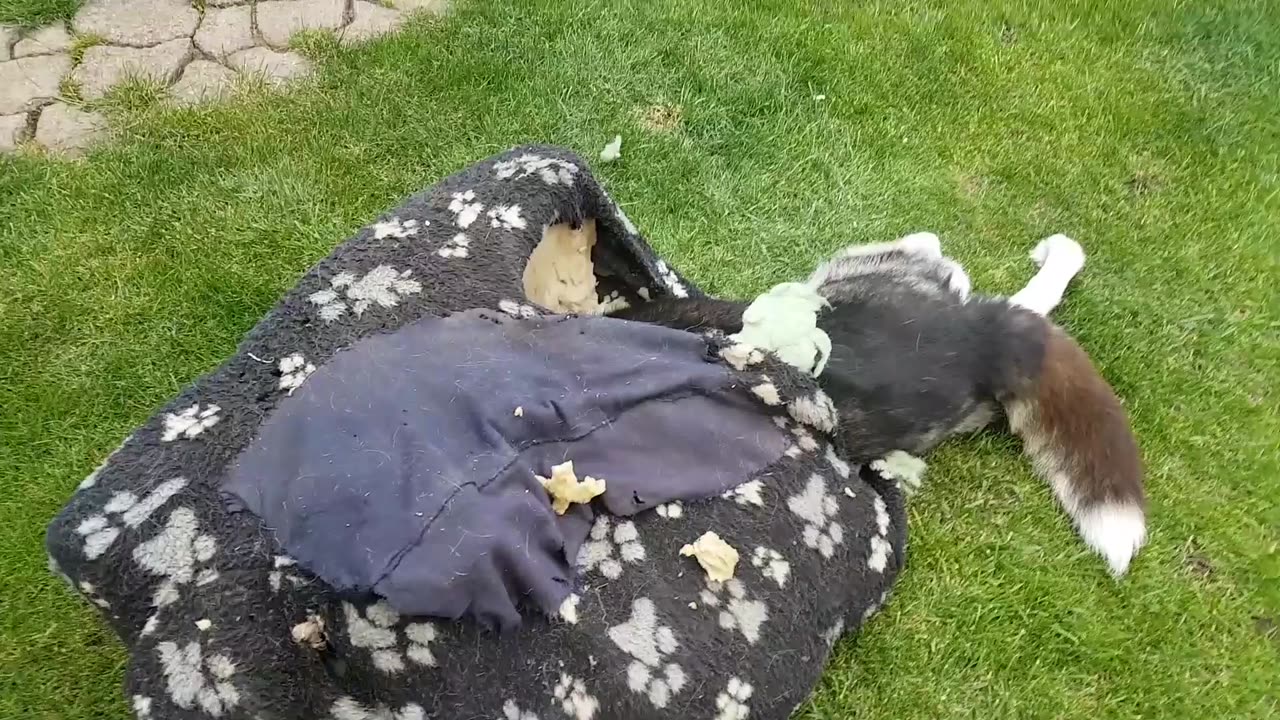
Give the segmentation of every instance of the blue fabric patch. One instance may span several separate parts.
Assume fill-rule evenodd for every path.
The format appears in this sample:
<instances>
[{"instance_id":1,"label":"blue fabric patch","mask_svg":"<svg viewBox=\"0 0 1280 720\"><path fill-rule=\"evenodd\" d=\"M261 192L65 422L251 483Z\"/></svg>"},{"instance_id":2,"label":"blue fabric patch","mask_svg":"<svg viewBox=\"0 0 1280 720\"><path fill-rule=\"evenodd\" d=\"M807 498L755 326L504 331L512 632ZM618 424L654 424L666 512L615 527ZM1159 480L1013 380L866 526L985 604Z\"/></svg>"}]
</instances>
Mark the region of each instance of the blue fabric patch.
<instances>
[{"instance_id":1,"label":"blue fabric patch","mask_svg":"<svg viewBox=\"0 0 1280 720\"><path fill-rule=\"evenodd\" d=\"M233 509L251 510L276 532L283 549L337 590L374 591L404 613L451 618L469 616L507 629L518 625L523 603L552 615L574 587L574 559L595 518L592 507L578 505L557 517L534 474L549 475L551 466L570 459L579 477L591 475L608 481L602 504L611 514L625 516L671 501L713 497L741 483L780 457L790 443L768 412L734 384L726 366L709 358L701 336L652 325L598 317L551 317L517 320L479 310L416 322L393 333L369 337L336 354L273 412L235 463L223 488Z\"/></svg>"}]
</instances>

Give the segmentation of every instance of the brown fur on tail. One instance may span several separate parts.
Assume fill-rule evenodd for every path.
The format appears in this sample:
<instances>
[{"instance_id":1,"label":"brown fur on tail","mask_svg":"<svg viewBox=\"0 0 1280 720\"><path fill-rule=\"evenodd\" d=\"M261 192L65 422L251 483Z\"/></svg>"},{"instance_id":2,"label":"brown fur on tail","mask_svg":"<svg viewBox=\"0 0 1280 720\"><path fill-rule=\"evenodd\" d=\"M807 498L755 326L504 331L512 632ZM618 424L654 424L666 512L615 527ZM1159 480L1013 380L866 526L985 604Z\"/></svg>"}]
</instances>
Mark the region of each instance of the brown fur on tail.
<instances>
[{"instance_id":1,"label":"brown fur on tail","mask_svg":"<svg viewBox=\"0 0 1280 720\"><path fill-rule=\"evenodd\" d=\"M1012 430L1024 439L1025 450L1041 476L1050 484L1063 508L1071 515L1085 542L1107 559L1114 575L1122 575L1146 538L1143 469L1139 450L1122 405L1109 384L1100 376L1085 351L1061 329L1046 320L1041 320L1044 333L1043 355L1037 372L1022 381L1004 402Z\"/></svg>"}]
</instances>

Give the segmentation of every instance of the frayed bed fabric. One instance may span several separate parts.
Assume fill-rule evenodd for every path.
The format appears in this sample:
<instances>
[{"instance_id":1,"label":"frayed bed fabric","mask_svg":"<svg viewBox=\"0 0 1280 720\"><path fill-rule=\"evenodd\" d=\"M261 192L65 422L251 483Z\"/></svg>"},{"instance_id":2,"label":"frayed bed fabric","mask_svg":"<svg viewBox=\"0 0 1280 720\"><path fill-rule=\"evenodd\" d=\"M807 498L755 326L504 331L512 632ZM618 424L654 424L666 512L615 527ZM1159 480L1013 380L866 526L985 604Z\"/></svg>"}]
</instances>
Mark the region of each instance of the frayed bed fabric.
<instances>
[{"instance_id":1,"label":"frayed bed fabric","mask_svg":"<svg viewBox=\"0 0 1280 720\"><path fill-rule=\"evenodd\" d=\"M905 514L897 484L841 459L831 444L835 410L811 378L767 354L712 333L692 334L604 318L556 314L527 300L521 277L548 225L594 223L600 237L590 255L603 299L630 303L700 292L654 253L579 158L561 148L528 145L482 161L440 182L358 232L308 272L242 341L233 357L188 388L136 431L82 485L47 530L51 567L98 609L129 650L124 696L136 717L371 720L471 719L518 720L680 718L783 720L811 694L837 638L858 628L882 603L905 559ZM612 484L603 496L557 517L533 475L564 459ZM713 531L741 554L733 578L716 583L680 548Z\"/></svg>"}]
</instances>

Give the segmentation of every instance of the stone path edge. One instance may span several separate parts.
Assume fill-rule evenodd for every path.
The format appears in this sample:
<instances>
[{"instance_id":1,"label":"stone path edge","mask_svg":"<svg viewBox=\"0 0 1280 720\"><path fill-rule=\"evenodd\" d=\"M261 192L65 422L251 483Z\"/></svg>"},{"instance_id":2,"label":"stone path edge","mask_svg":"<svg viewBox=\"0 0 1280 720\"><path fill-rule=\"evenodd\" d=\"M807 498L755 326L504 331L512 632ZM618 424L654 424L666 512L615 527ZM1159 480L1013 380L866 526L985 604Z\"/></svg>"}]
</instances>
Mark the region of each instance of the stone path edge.
<instances>
[{"instance_id":1,"label":"stone path edge","mask_svg":"<svg viewBox=\"0 0 1280 720\"><path fill-rule=\"evenodd\" d=\"M161 85L175 105L187 106L224 100L233 94L238 82L255 75L278 88L309 76L315 70L310 60L289 48L289 41L298 31L315 30L334 32L342 46L360 44L395 31L414 13L445 14L449 0L348 0L88 0L68 22L25 31L0 24L0 155L30 148L72 157L80 155L111 134L104 115L78 106L77 100L96 101L121 84L136 77Z\"/></svg>"}]
</instances>

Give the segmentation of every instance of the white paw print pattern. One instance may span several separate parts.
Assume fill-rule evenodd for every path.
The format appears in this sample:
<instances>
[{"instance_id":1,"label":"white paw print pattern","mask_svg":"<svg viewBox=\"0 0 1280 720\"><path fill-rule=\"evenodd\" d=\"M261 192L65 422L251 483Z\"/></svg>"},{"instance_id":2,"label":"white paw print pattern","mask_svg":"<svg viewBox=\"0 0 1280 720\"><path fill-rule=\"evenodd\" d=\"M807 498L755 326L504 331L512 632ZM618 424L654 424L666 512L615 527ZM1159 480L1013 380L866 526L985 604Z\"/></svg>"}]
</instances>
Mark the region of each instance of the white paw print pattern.
<instances>
[{"instance_id":1,"label":"white paw print pattern","mask_svg":"<svg viewBox=\"0 0 1280 720\"><path fill-rule=\"evenodd\" d=\"M688 297L688 293L687 288L683 285L674 271L669 267L665 261L657 260L655 267L660 278L674 297L680 298L684 298Z\"/></svg>"},{"instance_id":2,"label":"white paw print pattern","mask_svg":"<svg viewBox=\"0 0 1280 720\"><path fill-rule=\"evenodd\" d=\"M670 520L683 518L684 513L683 504L679 501L675 501L655 507L655 511L659 516Z\"/></svg>"},{"instance_id":3,"label":"white paw print pattern","mask_svg":"<svg viewBox=\"0 0 1280 720\"><path fill-rule=\"evenodd\" d=\"M523 319L530 319L538 316L539 312L533 307L526 304L522 304L512 300L505 299L498 302L498 309L503 312L513 317Z\"/></svg>"},{"instance_id":4,"label":"white paw print pattern","mask_svg":"<svg viewBox=\"0 0 1280 720\"><path fill-rule=\"evenodd\" d=\"M811 452L817 450L819 446L811 433L802 426L795 426L790 429L791 434L796 438L796 442L787 449L786 455L790 457L798 457L804 452Z\"/></svg>"},{"instance_id":5,"label":"white paw print pattern","mask_svg":"<svg viewBox=\"0 0 1280 720\"><path fill-rule=\"evenodd\" d=\"M828 445L826 449L825 458L841 479L849 479L852 470L850 465L836 454L834 446Z\"/></svg>"},{"instance_id":6,"label":"white paw print pattern","mask_svg":"<svg viewBox=\"0 0 1280 720\"><path fill-rule=\"evenodd\" d=\"M215 555L217 548L216 539L211 535L202 533L195 513L189 507L178 507L170 514L163 530L149 540L135 547L132 554L133 559L148 572L164 578L153 597L152 604L158 608L167 606L178 599L179 587L187 584L206 585L219 578L216 570L205 566Z\"/></svg>"},{"instance_id":7,"label":"white paw print pattern","mask_svg":"<svg viewBox=\"0 0 1280 720\"><path fill-rule=\"evenodd\" d=\"M763 491L764 485L760 480L752 480L734 487L721 495L725 499L731 499L741 506L753 505L759 507L764 507Z\"/></svg>"},{"instance_id":8,"label":"white paw print pattern","mask_svg":"<svg viewBox=\"0 0 1280 720\"><path fill-rule=\"evenodd\" d=\"M455 225L460 228L466 229L478 218L483 211L484 207L482 203L475 201L476 195L472 189L462 192L451 193L451 200L448 206L449 211L455 214Z\"/></svg>"},{"instance_id":9,"label":"white paw print pattern","mask_svg":"<svg viewBox=\"0 0 1280 720\"><path fill-rule=\"evenodd\" d=\"M578 594L574 593L567 596L558 609L558 613L561 619L570 624L577 624L579 618L578 613L578 609L581 599Z\"/></svg>"},{"instance_id":10,"label":"white paw print pattern","mask_svg":"<svg viewBox=\"0 0 1280 720\"><path fill-rule=\"evenodd\" d=\"M683 689L686 679L684 671L680 665L668 661L669 657L678 647L678 642L670 627L659 624L655 605L649 598L641 597L632 602L631 616L625 623L609 628L608 635L617 646L634 659L628 667L628 687L633 693L644 694L657 709L665 708L673 697Z\"/></svg>"},{"instance_id":11,"label":"white paw print pattern","mask_svg":"<svg viewBox=\"0 0 1280 720\"><path fill-rule=\"evenodd\" d=\"M76 587L89 602L102 609L110 609L110 603L98 594L95 586L91 583L87 581L80 581Z\"/></svg>"},{"instance_id":12,"label":"white paw print pattern","mask_svg":"<svg viewBox=\"0 0 1280 720\"><path fill-rule=\"evenodd\" d=\"M835 547L843 543L843 528L835 520L839 510L838 499L827 491L826 481L821 475L815 474L810 477L804 491L797 495L788 498L787 505L790 510L806 522L802 538L806 546L817 550L825 559L833 556Z\"/></svg>"},{"instance_id":13,"label":"white paw print pattern","mask_svg":"<svg viewBox=\"0 0 1280 720\"><path fill-rule=\"evenodd\" d=\"M575 164L554 158L546 158L533 154L524 154L516 158L496 163L494 168L498 179L518 179L535 174L547 185L572 185L579 169Z\"/></svg>"},{"instance_id":14,"label":"white paw print pattern","mask_svg":"<svg viewBox=\"0 0 1280 720\"><path fill-rule=\"evenodd\" d=\"M890 519L885 502L882 497L876 496L873 504L876 517L878 533L870 539L869 545L870 549L868 560L868 565L872 570L882 573L886 566L892 547L887 538L890 523Z\"/></svg>"},{"instance_id":15,"label":"white paw print pattern","mask_svg":"<svg viewBox=\"0 0 1280 720\"><path fill-rule=\"evenodd\" d=\"M774 406L780 405L782 401L776 386L772 382L770 377L766 374L762 374L760 378L761 382L751 387L752 394L754 394L767 405Z\"/></svg>"},{"instance_id":16,"label":"white paw print pattern","mask_svg":"<svg viewBox=\"0 0 1280 720\"><path fill-rule=\"evenodd\" d=\"M778 551L762 546L757 546L753 552L751 560L753 566L760 570L762 575L773 580L781 588L785 587L789 577L790 565Z\"/></svg>"},{"instance_id":17,"label":"white paw print pattern","mask_svg":"<svg viewBox=\"0 0 1280 720\"><path fill-rule=\"evenodd\" d=\"M463 259L469 256L470 239L463 233L458 233L443 246L436 251L437 256L447 259L450 258Z\"/></svg>"},{"instance_id":18,"label":"white paw print pattern","mask_svg":"<svg viewBox=\"0 0 1280 720\"><path fill-rule=\"evenodd\" d=\"M383 600L365 608L363 615L355 606L348 602L343 603L344 613L350 638L353 645L370 651L375 667L388 674L400 673L406 668L405 658L423 667L436 667L437 659L429 646L438 638L435 626L428 622L410 623L404 629L407 646L402 652L399 635L394 628L401 616Z\"/></svg>"},{"instance_id":19,"label":"white paw print pattern","mask_svg":"<svg viewBox=\"0 0 1280 720\"><path fill-rule=\"evenodd\" d=\"M750 344L741 342L721 348L720 356L734 368L741 371L752 365L757 364L763 360L762 352Z\"/></svg>"},{"instance_id":20,"label":"white paw print pattern","mask_svg":"<svg viewBox=\"0 0 1280 720\"><path fill-rule=\"evenodd\" d=\"M415 219L401 221L399 217L394 217L389 220L376 222L372 227L375 239L382 239L387 237L404 238L416 235L420 228L429 225L429 221L421 224Z\"/></svg>"},{"instance_id":21,"label":"white paw print pattern","mask_svg":"<svg viewBox=\"0 0 1280 720\"><path fill-rule=\"evenodd\" d=\"M717 713L714 720L746 720L749 715L749 708L747 702L753 694L754 688L748 683L735 676L730 679L725 690L718 694L716 701Z\"/></svg>"},{"instance_id":22,"label":"white paw print pattern","mask_svg":"<svg viewBox=\"0 0 1280 720\"><path fill-rule=\"evenodd\" d=\"M607 192L602 189L605 198L611 206L615 216L622 225L627 233L633 235L638 235L638 229L622 209ZM649 299L646 295L643 299L647 300Z\"/></svg>"},{"instance_id":23,"label":"white paw print pattern","mask_svg":"<svg viewBox=\"0 0 1280 720\"><path fill-rule=\"evenodd\" d=\"M330 720L426 720L425 709L420 704L412 702L407 703L398 709L394 709L385 704L380 704L373 706L366 706L350 696L345 696L334 702L330 709Z\"/></svg>"},{"instance_id":24,"label":"white paw print pattern","mask_svg":"<svg viewBox=\"0 0 1280 720\"><path fill-rule=\"evenodd\" d=\"M588 693L584 681L566 673L562 673L558 682L553 691L554 696L564 714L573 720L592 720L599 708L599 703L597 699Z\"/></svg>"},{"instance_id":25,"label":"white paw print pattern","mask_svg":"<svg viewBox=\"0 0 1280 720\"><path fill-rule=\"evenodd\" d=\"M279 359L278 368L281 374L278 387L291 395L316 369L315 365L307 362L302 354L295 353Z\"/></svg>"},{"instance_id":26,"label":"white paw print pattern","mask_svg":"<svg viewBox=\"0 0 1280 720\"><path fill-rule=\"evenodd\" d=\"M704 606L719 610L719 624L723 629L740 631L750 644L755 644L760 636L760 629L768 618L768 607L764 602L750 599L744 584L736 577L723 582L708 581L707 586L699 595Z\"/></svg>"},{"instance_id":27,"label":"white paw print pattern","mask_svg":"<svg viewBox=\"0 0 1280 720\"><path fill-rule=\"evenodd\" d=\"M288 580L295 587L307 584L307 581L302 577L290 572L286 572L286 568L292 567L296 565L296 560L286 555L277 555L274 559L274 569L268 573L268 580L273 592L279 592L282 586L284 580Z\"/></svg>"},{"instance_id":28,"label":"white paw print pattern","mask_svg":"<svg viewBox=\"0 0 1280 720\"><path fill-rule=\"evenodd\" d=\"M236 664L223 654L211 654L205 657L199 641L192 641L184 646L168 641L159 643L157 647L168 691L175 705L184 709L199 708L213 717L219 717L239 704L240 696L232 680L236 672Z\"/></svg>"},{"instance_id":29,"label":"white paw print pattern","mask_svg":"<svg viewBox=\"0 0 1280 720\"><path fill-rule=\"evenodd\" d=\"M93 515L80 523L75 531L84 538L83 553L87 559L93 560L101 556L112 544L124 528L136 528L189 483L185 478L174 478L158 485L140 500L131 491L116 492L103 507L102 513Z\"/></svg>"},{"instance_id":30,"label":"white paw print pattern","mask_svg":"<svg viewBox=\"0 0 1280 720\"><path fill-rule=\"evenodd\" d=\"M612 523L608 516L602 515L595 520L588 541L584 543L578 554L577 565L584 573L597 570L608 579L616 579L621 576L624 562L631 564L643 561L646 557L645 549L640 541L638 531L634 523L628 520L620 523L610 531Z\"/></svg>"},{"instance_id":31,"label":"white paw print pattern","mask_svg":"<svg viewBox=\"0 0 1280 720\"><path fill-rule=\"evenodd\" d=\"M220 406L211 404L201 407L198 403L178 413L166 413L163 420L164 426L161 438L162 442L170 442L180 438L191 439L217 424L221 419L218 414L221 410Z\"/></svg>"},{"instance_id":32,"label":"white paw print pattern","mask_svg":"<svg viewBox=\"0 0 1280 720\"><path fill-rule=\"evenodd\" d=\"M320 307L319 316L326 322L330 322L342 316L350 309L358 318L372 305L387 308L396 307L403 297L419 293L422 288L419 282L410 278L411 270L399 271L388 265L379 265L358 279L352 272L340 272L330 280L331 287L311 294L308 301Z\"/></svg>"},{"instance_id":33,"label":"white paw print pattern","mask_svg":"<svg viewBox=\"0 0 1280 720\"><path fill-rule=\"evenodd\" d=\"M514 229L525 229L527 224L521 213L521 208L518 204L509 206L501 205L495 206L489 210L487 214L490 219L491 227L509 230Z\"/></svg>"},{"instance_id":34,"label":"white paw print pattern","mask_svg":"<svg viewBox=\"0 0 1280 720\"><path fill-rule=\"evenodd\" d=\"M815 428L822 432L830 433L835 429L837 422L837 416L836 409L832 400L823 390L817 389L812 396L797 398L788 404L788 410L791 416L797 421Z\"/></svg>"},{"instance_id":35,"label":"white paw print pattern","mask_svg":"<svg viewBox=\"0 0 1280 720\"><path fill-rule=\"evenodd\" d=\"M539 720L538 716L531 711L523 710L518 705L515 700L508 699L503 706L503 714L504 720Z\"/></svg>"},{"instance_id":36,"label":"white paw print pattern","mask_svg":"<svg viewBox=\"0 0 1280 720\"><path fill-rule=\"evenodd\" d=\"M597 309L600 314L608 314L629 308L631 304L617 291L613 291L604 297L598 299L598 307Z\"/></svg>"}]
</instances>

